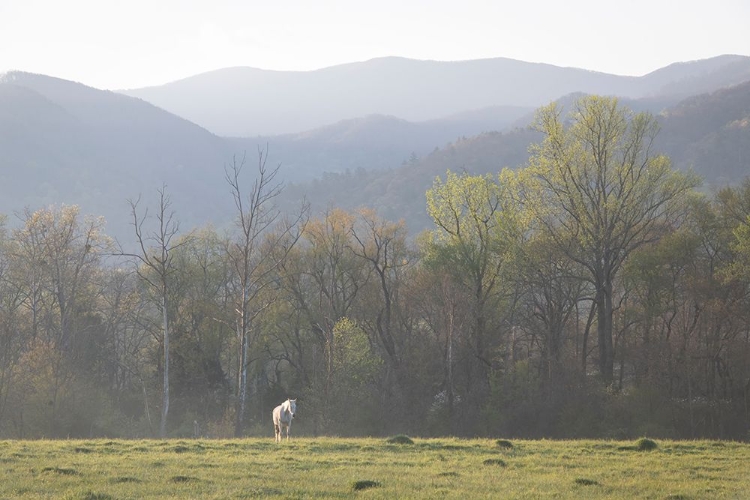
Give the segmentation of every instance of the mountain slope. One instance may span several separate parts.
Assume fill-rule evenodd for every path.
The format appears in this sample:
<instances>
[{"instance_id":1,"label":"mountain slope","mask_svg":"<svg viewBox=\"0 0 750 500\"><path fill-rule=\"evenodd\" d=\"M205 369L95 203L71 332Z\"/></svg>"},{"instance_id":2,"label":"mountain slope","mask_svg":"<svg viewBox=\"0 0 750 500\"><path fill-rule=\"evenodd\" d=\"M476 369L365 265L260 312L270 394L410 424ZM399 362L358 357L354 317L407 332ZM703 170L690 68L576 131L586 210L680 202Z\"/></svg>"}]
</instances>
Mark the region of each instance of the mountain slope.
<instances>
[{"instance_id":1,"label":"mountain slope","mask_svg":"<svg viewBox=\"0 0 750 500\"><path fill-rule=\"evenodd\" d=\"M363 206L376 208L382 217L392 220L404 219L413 234L431 225L426 210L425 193L437 176L444 176L447 170L476 174L497 173L504 167L515 168L524 164L528 157L528 146L541 138L539 134L528 129L517 129L508 133L490 132L457 141L437 150L414 162L408 162L398 167L385 170L372 170L358 169L335 174L330 173L310 182L289 184L282 195L282 206L291 207L296 200L304 197L310 201L313 212L320 212L331 206L352 209Z\"/></svg>"},{"instance_id":2,"label":"mountain slope","mask_svg":"<svg viewBox=\"0 0 750 500\"><path fill-rule=\"evenodd\" d=\"M375 207L383 217L391 219L405 219L411 232L415 233L431 225L426 212L425 193L437 176L444 176L447 170L477 174L497 174L503 167L514 168L523 166L527 162L529 145L542 139L539 134L526 127L503 133L496 132L483 134L453 143L430 154L416 162L384 171L356 170L339 174L328 174L320 180L290 185L284 195L287 202L305 195L312 203L313 209L319 211L334 206L351 209L361 206ZM750 174L750 81L733 87L686 99L657 115L661 128L654 145L654 152L668 154L675 168L694 171L704 179L706 189L737 182ZM625 101L624 104L634 109L650 109L653 101Z\"/></svg>"},{"instance_id":3,"label":"mountain slope","mask_svg":"<svg viewBox=\"0 0 750 500\"><path fill-rule=\"evenodd\" d=\"M268 145L273 158L282 164L285 177L295 181L308 180L326 173L342 172L348 169L380 169L394 167L413 157L422 157L434 150L460 138L488 132L508 129L520 117L533 112L532 108L508 107L473 110L441 119L422 122L411 122L391 116L374 115L346 120L300 133L245 139L227 139L236 151L254 151L258 145Z\"/></svg>"},{"instance_id":4,"label":"mountain slope","mask_svg":"<svg viewBox=\"0 0 750 500\"><path fill-rule=\"evenodd\" d=\"M114 234L125 234L129 223L127 199L149 194L166 182L176 202L186 201L183 216L192 222L205 221L205 209L186 202L220 187L224 192L222 167L228 152L226 142L193 124L137 99L46 76L14 72L0 77L0 212L9 213L27 206L35 209L50 204L80 204L85 212L105 216Z\"/></svg>"},{"instance_id":5,"label":"mountain slope","mask_svg":"<svg viewBox=\"0 0 750 500\"><path fill-rule=\"evenodd\" d=\"M662 128L657 139L657 145L664 153L669 155L674 164L682 168L691 168L704 177L708 185L717 187L738 182L750 174L750 81L736 86L688 98L677 105L666 110L659 115Z\"/></svg>"},{"instance_id":6,"label":"mountain slope","mask_svg":"<svg viewBox=\"0 0 750 500\"><path fill-rule=\"evenodd\" d=\"M198 75L157 87L127 90L122 93L141 98L175 114L186 118L220 135L250 137L259 135L292 133L315 128L342 120L374 114L390 115L409 121L427 121L473 109L507 105L537 107L567 94L578 92L613 95L636 98L669 94L679 97L738 83L750 78L750 56L721 56L715 58L670 66L641 77L628 77L502 58L451 62L423 61L390 57L302 72L269 71L251 68L228 68Z\"/></svg>"}]
</instances>

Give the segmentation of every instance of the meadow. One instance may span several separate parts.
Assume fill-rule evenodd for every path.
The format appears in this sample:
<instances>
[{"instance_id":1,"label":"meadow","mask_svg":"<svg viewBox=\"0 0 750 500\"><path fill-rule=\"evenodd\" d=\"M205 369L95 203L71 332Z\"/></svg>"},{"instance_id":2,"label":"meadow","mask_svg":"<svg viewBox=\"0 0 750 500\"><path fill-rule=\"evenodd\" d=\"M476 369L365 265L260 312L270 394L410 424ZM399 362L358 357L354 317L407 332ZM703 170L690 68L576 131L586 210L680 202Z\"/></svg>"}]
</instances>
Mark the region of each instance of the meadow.
<instances>
[{"instance_id":1,"label":"meadow","mask_svg":"<svg viewBox=\"0 0 750 500\"><path fill-rule=\"evenodd\" d=\"M515 441L480 439L412 439L398 435L391 439L296 438L276 445L272 437L231 440L120 440L0 441L0 498L132 499L149 498L515 498L640 498L663 499L750 498L750 444L708 441L657 441L654 449L648 449L652 441Z\"/></svg>"}]
</instances>

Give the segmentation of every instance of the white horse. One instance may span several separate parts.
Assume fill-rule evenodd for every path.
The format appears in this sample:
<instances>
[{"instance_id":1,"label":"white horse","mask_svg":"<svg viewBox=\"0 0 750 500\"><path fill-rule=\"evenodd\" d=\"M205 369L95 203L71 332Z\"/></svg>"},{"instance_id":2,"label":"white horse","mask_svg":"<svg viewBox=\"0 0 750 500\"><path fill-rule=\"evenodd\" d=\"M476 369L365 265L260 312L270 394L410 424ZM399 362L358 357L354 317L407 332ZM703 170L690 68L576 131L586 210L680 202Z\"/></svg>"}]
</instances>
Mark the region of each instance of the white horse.
<instances>
[{"instance_id":1,"label":"white horse","mask_svg":"<svg viewBox=\"0 0 750 500\"><path fill-rule=\"evenodd\" d=\"M283 429L286 428L286 434L287 442L289 439L289 432L292 420L296 411L296 400L287 399L285 402L278 406L273 410L272 415L275 432L275 442L281 442Z\"/></svg>"}]
</instances>

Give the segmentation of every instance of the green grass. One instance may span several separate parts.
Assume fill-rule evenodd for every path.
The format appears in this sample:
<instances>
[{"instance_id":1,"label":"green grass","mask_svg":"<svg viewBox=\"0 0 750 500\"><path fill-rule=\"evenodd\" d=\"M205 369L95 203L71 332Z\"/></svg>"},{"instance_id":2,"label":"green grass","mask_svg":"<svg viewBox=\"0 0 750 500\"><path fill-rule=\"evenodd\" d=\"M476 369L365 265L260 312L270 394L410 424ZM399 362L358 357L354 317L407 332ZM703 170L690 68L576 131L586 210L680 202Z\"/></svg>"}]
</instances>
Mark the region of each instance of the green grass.
<instances>
[{"instance_id":1,"label":"green grass","mask_svg":"<svg viewBox=\"0 0 750 500\"><path fill-rule=\"evenodd\" d=\"M683 441L661 441L648 453L639 452L634 442L606 441L514 441L511 449L498 444L498 440L423 439L413 438L414 445L391 444L385 439L298 438L276 445L271 437L264 439L220 440L171 440L0 441L0 498L127 499L152 498L517 498L640 498L663 499L745 498L750 487L747 465L750 461L750 445L735 442Z\"/></svg>"}]
</instances>

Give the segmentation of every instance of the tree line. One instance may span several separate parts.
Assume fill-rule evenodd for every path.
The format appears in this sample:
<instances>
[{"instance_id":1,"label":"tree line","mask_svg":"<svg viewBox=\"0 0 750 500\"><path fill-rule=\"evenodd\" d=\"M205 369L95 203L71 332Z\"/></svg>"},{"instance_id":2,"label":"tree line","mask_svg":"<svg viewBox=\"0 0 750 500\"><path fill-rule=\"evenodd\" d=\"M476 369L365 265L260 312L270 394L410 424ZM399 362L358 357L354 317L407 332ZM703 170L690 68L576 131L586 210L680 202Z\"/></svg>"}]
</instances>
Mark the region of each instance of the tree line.
<instances>
[{"instance_id":1,"label":"tree line","mask_svg":"<svg viewBox=\"0 0 750 500\"><path fill-rule=\"evenodd\" d=\"M18 228L0 230L0 437L19 438L271 435L270 410L289 396L298 398L297 432L318 435L380 435L401 432L422 435L545 437L654 437L747 439L750 411L750 181L712 193L701 193L697 177L672 169L669 160L651 149L658 127L653 115L628 111L613 98L582 97L567 114L554 104L539 110L535 127L544 134L524 168L483 176L450 172L434 181L425 198L433 228L412 239L403 223L384 219L367 207L350 212L333 208L311 217L303 204L295 215L281 214L273 204L282 187L260 150L253 182L246 186L248 160L238 159L224 169L237 216L230 230L202 227L182 232L165 186L154 208L131 201L135 249L124 249L106 235L102 218L83 216L75 205L23 211Z\"/></svg>"}]
</instances>

